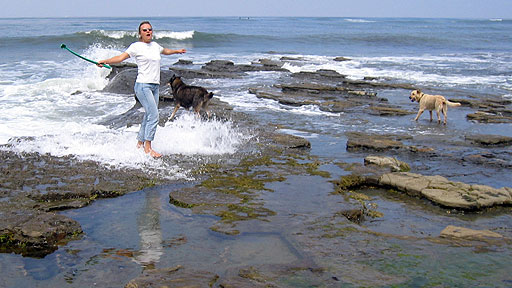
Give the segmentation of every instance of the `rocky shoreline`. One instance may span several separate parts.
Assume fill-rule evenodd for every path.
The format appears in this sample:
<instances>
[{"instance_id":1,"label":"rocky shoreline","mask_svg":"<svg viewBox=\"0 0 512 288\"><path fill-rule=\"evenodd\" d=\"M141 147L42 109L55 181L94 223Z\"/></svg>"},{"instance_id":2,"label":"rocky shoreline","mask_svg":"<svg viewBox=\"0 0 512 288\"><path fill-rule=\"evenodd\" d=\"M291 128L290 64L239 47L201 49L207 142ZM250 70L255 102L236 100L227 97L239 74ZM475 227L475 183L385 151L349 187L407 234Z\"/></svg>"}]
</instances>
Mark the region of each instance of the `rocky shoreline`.
<instances>
[{"instance_id":1,"label":"rocky shoreline","mask_svg":"<svg viewBox=\"0 0 512 288\"><path fill-rule=\"evenodd\" d=\"M197 180L192 187L169 192L169 202L173 205L190 209L193 213L218 216L218 221L210 229L228 235L239 235L238 223L250 220L265 220L276 214L260 200L260 192L273 190L266 184L284 181L292 175L307 175L327 179L333 183L333 193L356 199L350 208L339 212L351 223L362 224L368 219L380 218L379 212L363 194L368 190L391 190L415 198L428 199L432 204L456 211L485 213L494 206L509 210L512 203L512 187L495 188L485 185L450 180L427 169L429 175L423 175L416 162L420 159L440 159L435 161L466 165L471 169L485 169L498 170L505 174L512 166L512 137L491 135L467 134L462 141L443 139L446 148L440 149L435 145L436 139L416 139L410 135L376 134L364 132L346 132L347 142L345 150L364 160L364 165L339 161L331 163L310 154L312 144L305 138L280 133L277 125L272 127L259 123L242 113L236 112L227 104L215 99L210 106L219 119L234 119L240 125L250 127L260 140L250 147L251 153L238 153L228 159L217 159L198 168L194 175ZM15 154L8 149L16 141L0 148L0 252L21 254L32 257L44 257L68 241L79 239L83 233L79 223L56 212L62 210L80 208L102 198L116 197L152 186L168 183L170 180L129 169L111 169L90 161L79 161L71 157L56 157L31 153ZM312 73L293 73L281 83L268 87L252 87L248 91L260 98L271 99L288 106L314 105L324 112L361 114L373 117L399 117L416 112L390 103L387 99L379 96L381 90L417 88L411 85L370 78L358 81L350 80L334 71L323 70ZM166 269L145 271L143 275L129 282L125 287L140 287L150 283L163 285L174 279L185 279L183 283L198 283L218 287L280 287L274 280L278 277L266 268L250 270L227 279L210 272L197 272L178 266ZM263 59L249 65L236 65L232 62L217 60L207 63L198 69L189 61L180 61L167 70L162 71L162 85L174 72L187 79L216 78L236 78L255 71L271 71L282 72L284 63L301 60L292 58L283 58L279 61ZM512 123L512 102L490 98L451 99L477 111L466 116L468 120L482 123ZM448 227L441 235L430 237L428 241L460 241L464 239L483 241L499 240L509 246L510 239L503 235L476 230ZM105 91L132 96L136 67L129 65L114 66ZM139 122L142 115L137 104L132 109L101 124L116 127L129 126ZM164 88L160 93L161 125L165 124L173 105L170 91ZM321 166L333 163L345 170L346 174L334 180ZM321 274L322 268L302 264L297 267L283 268L282 274L294 274L293 269L315 271ZM413 160L408 163L396 159ZM313 230L326 223L318 223ZM331 253L331 247L322 253Z\"/></svg>"}]
</instances>

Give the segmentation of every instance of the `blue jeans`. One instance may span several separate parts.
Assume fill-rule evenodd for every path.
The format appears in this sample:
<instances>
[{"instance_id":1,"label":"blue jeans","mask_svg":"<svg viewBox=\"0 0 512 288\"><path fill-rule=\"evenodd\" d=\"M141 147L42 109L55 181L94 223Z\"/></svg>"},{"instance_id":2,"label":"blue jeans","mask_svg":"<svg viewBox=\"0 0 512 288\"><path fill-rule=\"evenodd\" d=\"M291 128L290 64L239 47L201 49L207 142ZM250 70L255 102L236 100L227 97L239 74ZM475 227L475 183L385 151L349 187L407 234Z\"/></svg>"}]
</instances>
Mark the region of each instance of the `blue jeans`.
<instances>
[{"instance_id":1,"label":"blue jeans","mask_svg":"<svg viewBox=\"0 0 512 288\"><path fill-rule=\"evenodd\" d=\"M136 96L139 101L144 108L145 112L137 138L140 142L148 141L153 141L156 132L157 126L159 119L158 104L159 100L159 84L145 83L137 83L136 81L134 88Z\"/></svg>"}]
</instances>

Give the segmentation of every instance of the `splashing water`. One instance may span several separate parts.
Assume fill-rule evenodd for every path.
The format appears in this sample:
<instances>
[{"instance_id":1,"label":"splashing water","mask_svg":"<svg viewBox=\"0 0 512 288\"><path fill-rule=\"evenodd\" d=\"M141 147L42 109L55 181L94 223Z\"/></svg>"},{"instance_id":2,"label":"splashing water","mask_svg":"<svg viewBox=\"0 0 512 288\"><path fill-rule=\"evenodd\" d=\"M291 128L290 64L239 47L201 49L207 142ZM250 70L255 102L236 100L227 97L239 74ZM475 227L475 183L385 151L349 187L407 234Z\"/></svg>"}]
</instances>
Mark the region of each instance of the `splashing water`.
<instances>
[{"instance_id":1,"label":"splashing water","mask_svg":"<svg viewBox=\"0 0 512 288\"><path fill-rule=\"evenodd\" d=\"M99 125L89 125L85 126L75 123L67 123L59 133L36 137L22 138L12 138L9 142L9 149L18 152L34 152L61 157L70 155L80 160L93 160L113 167L124 168L149 169L172 178L187 178L184 171L162 159L154 159L144 153L143 149L136 149L136 136L140 126L133 126L129 128L116 130ZM185 113L164 127L158 127L156 137L153 143L153 148L165 156L174 155L212 155L231 154L236 152L238 147L252 137L239 130L230 121L224 122L216 120L208 121L202 121L191 113Z\"/></svg>"},{"instance_id":2,"label":"splashing water","mask_svg":"<svg viewBox=\"0 0 512 288\"><path fill-rule=\"evenodd\" d=\"M184 113L174 121L169 123L163 128L159 129L157 138L154 142L155 149L159 149L163 154L180 154L189 155L198 154L207 155L230 154L235 153L239 145L250 138L251 136L245 135L234 127L232 122L222 122L217 120L209 121L202 121L192 113Z\"/></svg>"}]
</instances>

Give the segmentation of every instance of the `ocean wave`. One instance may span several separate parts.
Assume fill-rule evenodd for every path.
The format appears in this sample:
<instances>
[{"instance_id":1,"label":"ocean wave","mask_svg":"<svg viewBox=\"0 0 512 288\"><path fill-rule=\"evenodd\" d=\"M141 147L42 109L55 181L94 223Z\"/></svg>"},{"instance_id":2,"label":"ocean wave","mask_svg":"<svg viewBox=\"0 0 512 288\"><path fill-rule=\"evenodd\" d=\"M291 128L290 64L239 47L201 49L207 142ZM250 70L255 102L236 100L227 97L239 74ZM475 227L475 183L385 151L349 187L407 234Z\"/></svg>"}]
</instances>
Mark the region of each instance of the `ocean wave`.
<instances>
[{"instance_id":1,"label":"ocean wave","mask_svg":"<svg viewBox=\"0 0 512 288\"><path fill-rule=\"evenodd\" d=\"M82 32L78 32L78 34L82 34L100 36L108 38L116 39L131 38L138 38L138 33L134 31L112 30L91 30L93 31ZM167 38L171 39L180 40L192 39L194 37L195 31L191 30L192 31L184 31L180 32L172 31L154 31L154 39L163 39Z\"/></svg>"},{"instance_id":2,"label":"ocean wave","mask_svg":"<svg viewBox=\"0 0 512 288\"><path fill-rule=\"evenodd\" d=\"M155 32L154 37L155 35L155 39L159 39L168 38L179 40L193 39L196 32L197 31L190 30L192 31L173 32L175 31L159 31Z\"/></svg>"},{"instance_id":3,"label":"ocean wave","mask_svg":"<svg viewBox=\"0 0 512 288\"><path fill-rule=\"evenodd\" d=\"M81 34L92 35L97 36L98 35L109 38L117 39L121 39L127 37L132 38L136 38L138 33L134 32L122 31L117 31L97 30L93 30L91 31L84 32L80 32L76 33L79 35Z\"/></svg>"},{"instance_id":4,"label":"ocean wave","mask_svg":"<svg viewBox=\"0 0 512 288\"><path fill-rule=\"evenodd\" d=\"M359 19L347 18L349 19L344 19L345 21L353 23L374 23L377 21L363 19Z\"/></svg>"}]
</instances>

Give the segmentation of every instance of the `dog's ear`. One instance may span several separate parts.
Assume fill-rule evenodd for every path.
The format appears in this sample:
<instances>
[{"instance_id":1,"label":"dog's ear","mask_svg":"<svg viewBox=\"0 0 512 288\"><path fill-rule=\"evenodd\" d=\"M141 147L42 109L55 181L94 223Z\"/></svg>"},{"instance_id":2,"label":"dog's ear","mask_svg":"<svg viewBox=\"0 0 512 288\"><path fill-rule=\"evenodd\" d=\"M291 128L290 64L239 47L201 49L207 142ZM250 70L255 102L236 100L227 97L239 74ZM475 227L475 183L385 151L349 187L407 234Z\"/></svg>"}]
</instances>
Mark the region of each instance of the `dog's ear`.
<instances>
[{"instance_id":1,"label":"dog's ear","mask_svg":"<svg viewBox=\"0 0 512 288\"><path fill-rule=\"evenodd\" d=\"M212 92L211 91L208 95L208 98L211 99L213 97L214 93Z\"/></svg>"}]
</instances>

